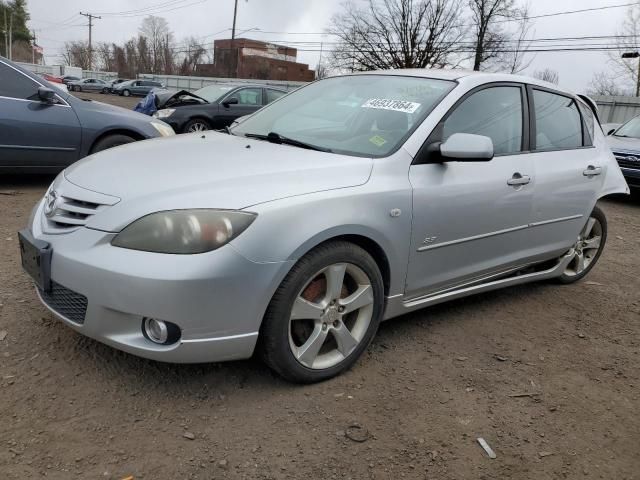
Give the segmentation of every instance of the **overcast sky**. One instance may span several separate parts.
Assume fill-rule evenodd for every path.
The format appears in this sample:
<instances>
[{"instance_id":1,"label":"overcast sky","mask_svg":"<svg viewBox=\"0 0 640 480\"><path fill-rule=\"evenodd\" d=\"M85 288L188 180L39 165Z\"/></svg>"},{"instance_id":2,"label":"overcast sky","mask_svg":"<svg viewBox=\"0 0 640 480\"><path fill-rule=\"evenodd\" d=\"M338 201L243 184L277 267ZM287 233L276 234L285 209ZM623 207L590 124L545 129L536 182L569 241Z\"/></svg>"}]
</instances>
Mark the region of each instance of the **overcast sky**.
<instances>
[{"instance_id":1,"label":"overcast sky","mask_svg":"<svg viewBox=\"0 0 640 480\"><path fill-rule=\"evenodd\" d=\"M45 48L48 64L58 63L52 55L59 53L65 41L87 39L88 33L85 19L77 15L79 11L102 14L102 19L94 20L93 40L122 43L135 35L144 16L109 16L103 13L137 10L152 6L168 5L157 10L176 8L170 4L185 5L175 10L155 13L167 19L178 41L188 36L196 36L204 43L217 39L230 37L234 0L186 0L180 1L160 0L68 0L60 1L46 0L27 0L32 20L29 25L35 29L39 44ZM321 34L329 26L332 15L341 9L342 0L239 0L237 30L257 28L262 31L252 31L241 36L276 42L284 40L293 41L331 42L331 37ZM607 10L536 19L530 35L536 38L613 35L626 14L626 7ZM561 85L579 91L587 87L594 72L607 69L607 55L599 52L537 53L526 74L549 67L559 73ZM619 0L536 0L531 2L531 15L535 15L625 3ZM319 57L318 46L305 47L314 51L299 51L298 60L315 66ZM366 0L355 0L365 6ZM297 32L288 34L266 32Z\"/></svg>"}]
</instances>

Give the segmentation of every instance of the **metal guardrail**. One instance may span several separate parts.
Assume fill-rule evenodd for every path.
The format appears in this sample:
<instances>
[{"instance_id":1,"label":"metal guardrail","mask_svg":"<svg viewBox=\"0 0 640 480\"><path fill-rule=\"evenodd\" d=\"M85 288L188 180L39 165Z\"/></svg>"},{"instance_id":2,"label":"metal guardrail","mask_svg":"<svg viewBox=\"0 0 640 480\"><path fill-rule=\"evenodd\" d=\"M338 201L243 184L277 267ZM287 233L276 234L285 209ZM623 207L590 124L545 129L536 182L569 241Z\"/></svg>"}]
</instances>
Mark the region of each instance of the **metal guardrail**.
<instances>
[{"instance_id":1,"label":"metal guardrail","mask_svg":"<svg viewBox=\"0 0 640 480\"><path fill-rule=\"evenodd\" d=\"M306 84L306 82L300 82L269 80L246 79L207 77L167 75L141 74L137 78L157 81L163 84L168 88L175 89L196 90L205 86L213 84L228 83L242 83L266 85L288 90L292 90Z\"/></svg>"},{"instance_id":2,"label":"metal guardrail","mask_svg":"<svg viewBox=\"0 0 640 480\"><path fill-rule=\"evenodd\" d=\"M640 97L616 96L591 96L598 106L601 122L606 123L623 123L640 114Z\"/></svg>"}]
</instances>

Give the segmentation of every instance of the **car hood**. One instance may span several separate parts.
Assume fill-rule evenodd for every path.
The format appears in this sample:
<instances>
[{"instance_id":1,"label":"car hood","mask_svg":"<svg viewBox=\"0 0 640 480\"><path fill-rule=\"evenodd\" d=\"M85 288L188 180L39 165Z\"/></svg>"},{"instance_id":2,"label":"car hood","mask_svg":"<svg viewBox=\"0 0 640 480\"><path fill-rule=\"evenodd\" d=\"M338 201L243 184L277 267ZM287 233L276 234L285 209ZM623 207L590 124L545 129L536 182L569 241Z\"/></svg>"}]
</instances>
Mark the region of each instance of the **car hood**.
<instances>
[{"instance_id":1,"label":"car hood","mask_svg":"<svg viewBox=\"0 0 640 480\"><path fill-rule=\"evenodd\" d=\"M155 92L156 96L156 106L158 109L178 106L198 104L208 104L209 102L205 99L193 93L186 90L174 91L176 90L160 90Z\"/></svg>"},{"instance_id":2,"label":"car hood","mask_svg":"<svg viewBox=\"0 0 640 480\"><path fill-rule=\"evenodd\" d=\"M214 132L175 136L139 142L104 151L86 158L74 164L65 171L67 181L85 189L119 198L119 202L96 215L87 223L87 227L105 231L117 232L136 219L153 212L176 209L199 208L244 209L264 202L316 192L357 186L367 182L373 166L373 159L319 152Z\"/></svg>"},{"instance_id":3,"label":"car hood","mask_svg":"<svg viewBox=\"0 0 640 480\"><path fill-rule=\"evenodd\" d=\"M618 137L611 135L606 137L608 144L613 151L623 150L621 151L640 152L640 139L636 138L626 137Z\"/></svg>"}]
</instances>

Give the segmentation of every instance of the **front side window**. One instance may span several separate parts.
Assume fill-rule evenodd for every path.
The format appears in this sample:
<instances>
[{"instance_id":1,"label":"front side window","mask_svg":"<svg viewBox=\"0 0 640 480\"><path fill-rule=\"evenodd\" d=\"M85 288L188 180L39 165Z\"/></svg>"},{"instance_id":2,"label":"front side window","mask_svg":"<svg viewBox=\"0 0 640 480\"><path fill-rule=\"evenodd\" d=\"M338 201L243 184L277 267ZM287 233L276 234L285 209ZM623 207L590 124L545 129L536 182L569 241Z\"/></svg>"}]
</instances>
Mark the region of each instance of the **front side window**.
<instances>
[{"instance_id":1,"label":"front side window","mask_svg":"<svg viewBox=\"0 0 640 480\"><path fill-rule=\"evenodd\" d=\"M241 105L253 106L257 106L261 105L262 101L262 92L260 88L244 88L234 93L232 96L238 98L238 104Z\"/></svg>"},{"instance_id":2,"label":"front side window","mask_svg":"<svg viewBox=\"0 0 640 480\"><path fill-rule=\"evenodd\" d=\"M194 94L212 103L220 99L224 95L234 88L233 86L213 84L214 85L209 85L195 91Z\"/></svg>"},{"instance_id":3,"label":"front side window","mask_svg":"<svg viewBox=\"0 0 640 480\"><path fill-rule=\"evenodd\" d=\"M492 139L495 154L512 154L522 151L523 125L523 113L521 87L501 86L487 88L474 93L462 102L444 122L443 141L455 133L466 133L486 136Z\"/></svg>"},{"instance_id":4,"label":"front side window","mask_svg":"<svg viewBox=\"0 0 640 480\"><path fill-rule=\"evenodd\" d=\"M567 149L578 148L583 146L581 117L575 100L565 96L534 89L533 91L534 111L536 125L535 130L535 150Z\"/></svg>"},{"instance_id":5,"label":"front side window","mask_svg":"<svg viewBox=\"0 0 640 480\"><path fill-rule=\"evenodd\" d=\"M337 153L356 156L383 157L396 150L421 123L432 110L457 84L451 81L398 75L380 75L373 74L335 77L316 82L295 91L268 105L234 128L233 133L238 135L253 134L265 136L272 133Z\"/></svg>"},{"instance_id":6,"label":"front side window","mask_svg":"<svg viewBox=\"0 0 640 480\"><path fill-rule=\"evenodd\" d=\"M38 100L38 91L39 85L27 76L12 68L0 62L0 96L19 99L34 100Z\"/></svg>"}]
</instances>

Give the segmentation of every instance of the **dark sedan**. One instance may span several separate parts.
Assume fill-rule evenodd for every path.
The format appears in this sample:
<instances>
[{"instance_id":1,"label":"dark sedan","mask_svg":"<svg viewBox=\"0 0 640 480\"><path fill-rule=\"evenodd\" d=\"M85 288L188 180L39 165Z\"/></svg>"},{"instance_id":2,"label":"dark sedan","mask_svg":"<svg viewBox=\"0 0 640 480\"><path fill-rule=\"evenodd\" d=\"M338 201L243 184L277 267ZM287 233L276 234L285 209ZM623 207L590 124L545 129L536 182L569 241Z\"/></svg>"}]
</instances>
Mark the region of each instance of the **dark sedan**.
<instances>
[{"instance_id":1,"label":"dark sedan","mask_svg":"<svg viewBox=\"0 0 640 480\"><path fill-rule=\"evenodd\" d=\"M125 109L96 102L82 100L53 86L41 78L0 56L0 172L16 171L25 172L54 172L62 170L80 158L115 146L145 139L175 134L168 125L158 120Z\"/></svg>"},{"instance_id":2,"label":"dark sedan","mask_svg":"<svg viewBox=\"0 0 640 480\"><path fill-rule=\"evenodd\" d=\"M247 85L215 84L199 89L192 93L185 91L171 93L159 92L157 104L159 109L154 116L170 124L176 132L187 133L213 129L217 130L231 125L237 118L254 113L265 105L285 95L286 91L259 85Z\"/></svg>"},{"instance_id":3,"label":"dark sedan","mask_svg":"<svg viewBox=\"0 0 640 480\"><path fill-rule=\"evenodd\" d=\"M622 172L629 186L634 189L640 190L640 116L636 116L612 132L608 132L607 140L610 147L614 154Z\"/></svg>"}]
</instances>

